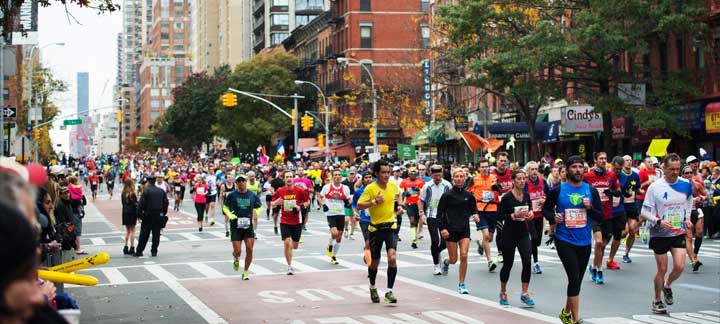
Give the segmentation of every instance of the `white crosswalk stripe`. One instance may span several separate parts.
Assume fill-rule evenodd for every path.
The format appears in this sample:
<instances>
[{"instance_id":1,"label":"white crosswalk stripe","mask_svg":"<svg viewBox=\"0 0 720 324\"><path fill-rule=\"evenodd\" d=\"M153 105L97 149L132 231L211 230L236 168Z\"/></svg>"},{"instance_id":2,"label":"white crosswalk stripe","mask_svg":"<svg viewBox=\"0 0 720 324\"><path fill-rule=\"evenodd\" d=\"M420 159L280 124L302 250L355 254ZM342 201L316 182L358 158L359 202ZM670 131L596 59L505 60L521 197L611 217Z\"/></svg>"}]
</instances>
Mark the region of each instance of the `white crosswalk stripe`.
<instances>
[{"instance_id":1,"label":"white crosswalk stripe","mask_svg":"<svg viewBox=\"0 0 720 324\"><path fill-rule=\"evenodd\" d=\"M588 318L584 320L585 323L598 324L715 324L720 323L720 313L713 311L701 311L697 313L677 312L679 313L670 313L666 315L648 315L644 314L640 315L634 315L632 319L620 317Z\"/></svg>"}]
</instances>

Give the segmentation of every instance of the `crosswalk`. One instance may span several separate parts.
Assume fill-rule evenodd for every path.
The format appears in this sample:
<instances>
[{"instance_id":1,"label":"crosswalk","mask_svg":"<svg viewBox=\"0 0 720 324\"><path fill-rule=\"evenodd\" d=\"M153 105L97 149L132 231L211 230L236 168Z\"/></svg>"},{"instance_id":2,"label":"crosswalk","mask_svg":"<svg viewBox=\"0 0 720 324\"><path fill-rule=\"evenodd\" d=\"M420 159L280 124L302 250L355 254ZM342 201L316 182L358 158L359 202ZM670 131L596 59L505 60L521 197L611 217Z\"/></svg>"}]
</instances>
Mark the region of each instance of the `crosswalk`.
<instances>
[{"instance_id":1,"label":"crosswalk","mask_svg":"<svg viewBox=\"0 0 720 324\"><path fill-rule=\"evenodd\" d=\"M702 311L698 312L672 312L665 315L634 315L632 319L617 317L591 318L583 320L585 323L600 324L716 324L720 323L720 312L716 311Z\"/></svg>"}]
</instances>

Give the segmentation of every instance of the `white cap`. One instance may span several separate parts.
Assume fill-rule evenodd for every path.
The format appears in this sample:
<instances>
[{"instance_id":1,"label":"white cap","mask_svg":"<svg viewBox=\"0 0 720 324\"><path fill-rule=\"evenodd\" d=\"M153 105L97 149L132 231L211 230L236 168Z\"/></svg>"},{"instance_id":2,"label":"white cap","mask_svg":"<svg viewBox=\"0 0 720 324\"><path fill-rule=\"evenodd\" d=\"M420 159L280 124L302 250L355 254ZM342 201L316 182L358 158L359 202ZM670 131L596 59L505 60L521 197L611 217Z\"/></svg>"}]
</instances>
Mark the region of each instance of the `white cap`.
<instances>
[{"instance_id":1,"label":"white cap","mask_svg":"<svg viewBox=\"0 0 720 324\"><path fill-rule=\"evenodd\" d=\"M687 157L686 162L687 163L691 163L699 160L693 155L691 155Z\"/></svg>"},{"instance_id":2,"label":"white cap","mask_svg":"<svg viewBox=\"0 0 720 324\"><path fill-rule=\"evenodd\" d=\"M653 156L649 159L651 159L652 164L659 164L659 162L657 158Z\"/></svg>"},{"instance_id":3,"label":"white cap","mask_svg":"<svg viewBox=\"0 0 720 324\"><path fill-rule=\"evenodd\" d=\"M400 167L398 166L394 166L392 170L393 171L400 171Z\"/></svg>"}]
</instances>

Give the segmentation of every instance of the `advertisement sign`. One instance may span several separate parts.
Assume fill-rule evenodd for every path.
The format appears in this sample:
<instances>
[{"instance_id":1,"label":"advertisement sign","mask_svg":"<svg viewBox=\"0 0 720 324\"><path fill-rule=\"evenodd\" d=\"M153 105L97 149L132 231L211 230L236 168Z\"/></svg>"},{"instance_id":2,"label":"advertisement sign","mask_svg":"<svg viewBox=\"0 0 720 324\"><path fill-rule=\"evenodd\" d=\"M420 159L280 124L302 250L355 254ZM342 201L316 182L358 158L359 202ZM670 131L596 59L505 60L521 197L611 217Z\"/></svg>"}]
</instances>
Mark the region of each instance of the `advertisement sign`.
<instances>
[{"instance_id":1,"label":"advertisement sign","mask_svg":"<svg viewBox=\"0 0 720 324\"><path fill-rule=\"evenodd\" d=\"M709 103L705 108L706 133L720 133L720 102L716 102L712 103Z\"/></svg>"},{"instance_id":2,"label":"advertisement sign","mask_svg":"<svg viewBox=\"0 0 720 324\"><path fill-rule=\"evenodd\" d=\"M416 150L415 146L411 145L402 144L398 144L397 147L398 158L400 159L409 160L415 160L416 158Z\"/></svg>"},{"instance_id":3,"label":"advertisement sign","mask_svg":"<svg viewBox=\"0 0 720 324\"><path fill-rule=\"evenodd\" d=\"M11 45L34 45L38 44L38 0L25 0L21 6L18 14L15 18L16 22L14 27L14 31L11 35Z\"/></svg>"},{"instance_id":4,"label":"advertisement sign","mask_svg":"<svg viewBox=\"0 0 720 324\"><path fill-rule=\"evenodd\" d=\"M549 125L546 132L545 133L544 139L544 143L548 144L549 143L555 143L559 141L559 127L560 121L555 121L550 123L549 124Z\"/></svg>"},{"instance_id":5,"label":"advertisement sign","mask_svg":"<svg viewBox=\"0 0 720 324\"><path fill-rule=\"evenodd\" d=\"M431 112L432 97L431 90L431 78L430 61L426 60L422 62L423 80L423 98L425 102L425 114L430 116Z\"/></svg>"},{"instance_id":6,"label":"advertisement sign","mask_svg":"<svg viewBox=\"0 0 720 324\"><path fill-rule=\"evenodd\" d=\"M586 133L599 131L603 131L603 119L602 114L593 111L593 106L571 106L562 109L562 114L561 119L563 126L563 132L568 133Z\"/></svg>"},{"instance_id":7,"label":"advertisement sign","mask_svg":"<svg viewBox=\"0 0 720 324\"><path fill-rule=\"evenodd\" d=\"M626 133L625 120L624 118L616 118L612 120L612 139L622 139L626 137Z\"/></svg>"}]
</instances>

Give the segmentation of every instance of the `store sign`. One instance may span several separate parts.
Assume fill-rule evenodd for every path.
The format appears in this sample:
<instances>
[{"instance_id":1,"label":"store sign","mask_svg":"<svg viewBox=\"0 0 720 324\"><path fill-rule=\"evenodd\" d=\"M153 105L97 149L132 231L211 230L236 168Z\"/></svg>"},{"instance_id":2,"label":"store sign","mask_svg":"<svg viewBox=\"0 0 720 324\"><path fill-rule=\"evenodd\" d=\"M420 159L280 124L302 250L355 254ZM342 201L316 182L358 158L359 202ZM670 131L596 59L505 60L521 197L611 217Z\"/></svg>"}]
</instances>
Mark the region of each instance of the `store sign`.
<instances>
[{"instance_id":1,"label":"store sign","mask_svg":"<svg viewBox=\"0 0 720 324\"><path fill-rule=\"evenodd\" d=\"M705 107L705 115L706 133L720 133L720 102L716 102L710 103Z\"/></svg>"},{"instance_id":2,"label":"store sign","mask_svg":"<svg viewBox=\"0 0 720 324\"><path fill-rule=\"evenodd\" d=\"M563 108L562 113L563 132L568 133L583 133L594 132L603 130L603 119L602 114L593 111L593 106L572 106L570 107Z\"/></svg>"},{"instance_id":3,"label":"store sign","mask_svg":"<svg viewBox=\"0 0 720 324\"><path fill-rule=\"evenodd\" d=\"M625 119L623 118L616 118L612 120L612 139L622 139L626 137Z\"/></svg>"},{"instance_id":4,"label":"store sign","mask_svg":"<svg viewBox=\"0 0 720 324\"><path fill-rule=\"evenodd\" d=\"M530 139L529 133L527 132L504 133L498 133L488 132L488 138L504 139L508 139L512 136L514 136L516 140L525 139Z\"/></svg>"},{"instance_id":5,"label":"store sign","mask_svg":"<svg viewBox=\"0 0 720 324\"><path fill-rule=\"evenodd\" d=\"M456 116L454 117L455 129L458 131L467 131L469 127L468 126L468 118L465 116Z\"/></svg>"},{"instance_id":6,"label":"store sign","mask_svg":"<svg viewBox=\"0 0 720 324\"><path fill-rule=\"evenodd\" d=\"M38 44L38 0L24 0L17 15L13 33L11 35L11 45L34 45Z\"/></svg>"},{"instance_id":7,"label":"store sign","mask_svg":"<svg viewBox=\"0 0 720 324\"><path fill-rule=\"evenodd\" d=\"M431 78L430 61L426 60L422 62L423 80L423 98L425 102L425 114L430 116L431 112L432 97L431 90Z\"/></svg>"}]
</instances>

